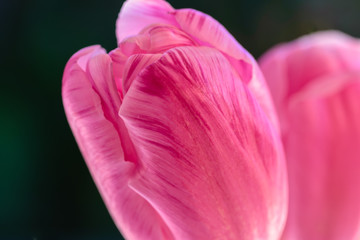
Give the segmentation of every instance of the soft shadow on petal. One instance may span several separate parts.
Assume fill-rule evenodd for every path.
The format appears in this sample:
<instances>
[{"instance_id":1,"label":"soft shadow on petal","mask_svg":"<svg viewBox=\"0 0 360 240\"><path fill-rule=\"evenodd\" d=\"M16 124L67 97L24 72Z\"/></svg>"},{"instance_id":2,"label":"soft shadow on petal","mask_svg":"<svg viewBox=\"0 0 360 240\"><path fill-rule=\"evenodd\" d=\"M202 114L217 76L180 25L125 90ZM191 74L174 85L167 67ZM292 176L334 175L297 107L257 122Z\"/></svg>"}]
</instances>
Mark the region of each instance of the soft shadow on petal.
<instances>
[{"instance_id":1,"label":"soft shadow on petal","mask_svg":"<svg viewBox=\"0 0 360 240\"><path fill-rule=\"evenodd\" d=\"M168 51L161 59L147 67L131 83L119 112L124 121L139 156L142 168L130 182L130 186L148 201L160 214L174 234L179 239L279 239L285 219L287 206L287 190L285 167L281 145L273 127L252 94L244 83L238 79L227 59L218 51L205 47L180 47Z\"/></svg>"},{"instance_id":2,"label":"soft shadow on petal","mask_svg":"<svg viewBox=\"0 0 360 240\"><path fill-rule=\"evenodd\" d=\"M117 94L115 84L112 78L111 63L110 57L98 45L78 51L69 61L64 72L62 94L65 111L70 125L95 182L116 224L127 239L173 239L165 223L145 199L128 187L128 182L135 172L138 164L136 154L133 149L132 143L127 135L127 131L117 113L120 106L120 98Z\"/></svg>"},{"instance_id":3,"label":"soft shadow on petal","mask_svg":"<svg viewBox=\"0 0 360 240\"><path fill-rule=\"evenodd\" d=\"M143 69L160 59L162 55L160 54L137 54L130 57L127 62L124 69L123 86L124 95L126 94L133 81Z\"/></svg>"}]
</instances>

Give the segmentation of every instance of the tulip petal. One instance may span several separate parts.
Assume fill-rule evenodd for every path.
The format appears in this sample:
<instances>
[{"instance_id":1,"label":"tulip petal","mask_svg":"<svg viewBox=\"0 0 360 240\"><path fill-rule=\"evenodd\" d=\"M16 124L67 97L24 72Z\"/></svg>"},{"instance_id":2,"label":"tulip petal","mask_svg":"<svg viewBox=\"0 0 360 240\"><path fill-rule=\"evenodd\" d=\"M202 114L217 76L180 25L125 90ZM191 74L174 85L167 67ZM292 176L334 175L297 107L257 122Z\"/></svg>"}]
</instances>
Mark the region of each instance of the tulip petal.
<instances>
[{"instance_id":1,"label":"tulip petal","mask_svg":"<svg viewBox=\"0 0 360 240\"><path fill-rule=\"evenodd\" d=\"M199 40L210 45L227 54L232 57L239 59L247 59L251 58L250 55L222 25L210 16L199 11L192 9L181 9L175 11L174 15L177 22L184 31L194 36Z\"/></svg>"},{"instance_id":2,"label":"tulip petal","mask_svg":"<svg viewBox=\"0 0 360 240\"><path fill-rule=\"evenodd\" d=\"M286 177L281 146L272 126L245 84L238 79L227 59L218 51L205 47L180 47L168 51L161 59L147 67L131 83L119 112L126 125L139 157L139 170L129 183L130 187L147 200L166 222L174 236L180 239L277 239L281 233L286 213Z\"/></svg>"},{"instance_id":3,"label":"tulip petal","mask_svg":"<svg viewBox=\"0 0 360 240\"><path fill-rule=\"evenodd\" d=\"M243 81L247 82L249 88L257 99L275 127L278 128L278 122L270 95L266 83L263 78L262 74L255 60L236 40L222 25L210 16L196 10L190 9L179 9L181 10L176 10L174 14L177 22L184 31L200 41L201 45L211 46L219 50L225 54L232 65L236 70ZM250 72L248 66L253 66Z\"/></svg>"},{"instance_id":4,"label":"tulip petal","mask_svg":"<svg viewBox=\"0 0 360 240\"><path fill-rule=\"evenodd\" d=\"M165 1L161 0L128 0L124 2L124 3L119 14L116 24L116 33L118 44L126 38L133 36L137 34L144 28L149 25L154 24L174 24L173 16L169 13L174 10L170 4Z\"/></svg>"},{"instance_id":5,"label":"tulip petal","mask_svg":"<svg viewBox=\"0 0 360 240\"><path fill-rule=\"evenodd\" d=\"M169 25L158 24L154 24L145 28L137 35L126 39L119 44L119 48L124 55L129 56L140 53L162 53L172 48L180 46L197 46L196 41L192 40L191 37L184 32L173 26Z\"/></svg>"},{"instance_id":6,"label":"tulip petal","mask_svg":"<svg viewBox=\"0 0 360 240\"><path fill-rule=\"evenodd\" d=\"M344 72L348 72L355 71L360 69L360 41L355 39L340 32L334 31L324 31L299 38L290 44L283 44L274 48L260 58L259 62L262 70L268 79L272 79L268 83L278 109L280 109L283 101L295 92L299 91L310 82L325 75L340 74Z\"/></svg>"},{"instance_id":7,"label":"tulip petal","mask_svg":"<svg viewBox=\"0 0 360 240\"><path fill-rule=\"evenodd\" d=\"M332 240L353 239L360 239L360 192L359 188L360 180L360 109L358 104L360 95L360 72L334 76L313 82L302 92L292 98L287 109L288 122L291 127L291 133L284 135L284 144L286 148L289 169L290 205L289 217L284 239L295 240L307 239L311 240L326 239ZM334 81L342 83L331 87L325 86L333 85Z\"/></svg>"},{"instance_id":8,"label":"tulip petal","mask_svg":"<svg viewBox=\"0 0 360 240\"><path fill-rule=\"evenodd\" d=\"M222 52L228 59L233 66L237 71L240 77L244 82L249 83L252 78L253 71L251 62L257 64L252 57L236 40L225 28L225 27L210 16L194 9L181 9L173 11L175 18L181 29L197 39L200 45L213 47Z\"/></svg>"},{"instance_id":9,"label":"tulip petal","mask_svg":"<svg viewBox=\"0 0 360 240\"><path fill-rule=\"evenodd\" d=\"M198 44L188 35L182 31L178 28L170 25L162 25L156 24L158 25L152 25L146 28L141 31L140 35L147 35L150 39L150 45L146 52L157 53L161 53L166 51L172 48L180 46L197 46Z\"/></svg>"},{"instance_id":10,"label":"tulip petal","mask_svg":"<svg viewBox=\"0 0 360 240\"><path fill-rule=\"evenodd\" d=\"M163 220L145 199L128 187L128 181L134 174L137 163L137 157L122 121L117 114L120 104L120 98L117 94L115 84L112 79L111 60L99 46L95 46L78 51L69 61L64 72L62 93L65 111L70 125L95 182L115 222L126 238L133 239L172 239L172 236Z\"/></svg>"}]
</instances>

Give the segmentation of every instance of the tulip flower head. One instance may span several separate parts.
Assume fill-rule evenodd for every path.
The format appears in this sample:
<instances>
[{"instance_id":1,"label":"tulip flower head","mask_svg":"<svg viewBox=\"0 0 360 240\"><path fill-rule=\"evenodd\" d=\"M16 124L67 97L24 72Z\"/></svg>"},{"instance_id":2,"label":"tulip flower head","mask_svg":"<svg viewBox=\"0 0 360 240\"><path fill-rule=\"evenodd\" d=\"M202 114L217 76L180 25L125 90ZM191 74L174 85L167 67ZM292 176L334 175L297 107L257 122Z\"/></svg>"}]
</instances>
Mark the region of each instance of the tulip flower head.
<instances>
[{"instance_id":1,"label":"tulip flower head","mask_svg":"<svg viewBox=\"0 0 360 240\"><path fill-rule=\"evenodd\" d=\"M115 223L126 239L278 239L281 235L287 214L287 185L286 168L279 133L277 118L267 86L255 60L216 20L206 14L190 9L175 10L167 2L160 0L129 0L124 3L116 23L116 34L119 46L108 54L99 46L93 46L82 49L71 57L64 70L62 96L68 121L94 180Z\"/></svg>"}]
</instances>

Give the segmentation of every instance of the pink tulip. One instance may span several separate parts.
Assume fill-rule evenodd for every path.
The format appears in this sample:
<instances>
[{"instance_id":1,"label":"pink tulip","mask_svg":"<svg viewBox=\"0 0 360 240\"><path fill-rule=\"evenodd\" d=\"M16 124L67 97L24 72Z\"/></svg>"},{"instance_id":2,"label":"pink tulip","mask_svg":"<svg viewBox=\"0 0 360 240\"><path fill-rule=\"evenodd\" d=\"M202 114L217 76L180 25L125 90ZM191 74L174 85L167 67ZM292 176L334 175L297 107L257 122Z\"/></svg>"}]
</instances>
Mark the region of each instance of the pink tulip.
<instances>
[{"instance_id":1,"label":"pink tulip","mask_svg":"<svg viewBox=\"0 0 360 240\"><path fill-rule=\"evenodd\" d=\"M289 215L283 239L296 240L329 240L336 239L343 240L360 239L360 86L360 41L338 32L322 32L303 37L291 43L278 46L271 50L261 58L260 64L271 90L279 116L284 146L288 163L289 187Z\"/></svg>"},{"instance_id":2,"label":"pink tulip","mask_svg":"<svg viewBox=\"0 0 360 240\"><path fill-rule=\"evenodd\" d=\"M71 57L65 68L62 95L67 118L86 162L109 211L119 229L127 239L197 239L279 239L285 222L287 209L287 177L276 117L265 82L255 60L219 23L209 16L191 9L174 10L167 2L160 0L127 0L122 8L117 23L118 48L108 54L99 46L92 46L81 50Z\"/></svg>"}]
</instances>

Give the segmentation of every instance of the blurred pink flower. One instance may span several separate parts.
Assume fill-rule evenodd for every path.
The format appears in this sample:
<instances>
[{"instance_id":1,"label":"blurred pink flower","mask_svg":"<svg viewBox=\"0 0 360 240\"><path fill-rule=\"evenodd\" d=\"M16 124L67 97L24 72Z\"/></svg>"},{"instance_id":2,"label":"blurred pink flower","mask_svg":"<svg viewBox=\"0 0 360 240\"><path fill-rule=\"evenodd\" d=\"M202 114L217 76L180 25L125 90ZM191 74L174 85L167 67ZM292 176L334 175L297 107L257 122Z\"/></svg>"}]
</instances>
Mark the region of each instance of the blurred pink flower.
<instances>
[{"instance_id":1,"label":"blurred pink flower","mask_svg":"<svg viewBox=\"0 0 360 240\"><path fill-rule=\"evenodd\" d=\"M255 60L217 21L207 15L192 9L175 10L167 2L160 0L128 0L123 5L117 23L118 48L108 54L99 46L92 46L81 50L71 57L65 68L62 95L67 118L86 162L109 211L118 227L127 239L278 239L283 229L287 208L287 193L286 168L278 132L278 124L267 87Z\"/></svg>"},{"instance_id":2,"label":"blurred pink flower","mask_svg":"<svg viewBox=\"0 0 360 240\"><path fill-rule=\"evenodd\" d=\"M268 82L279 116L283 141L288 165L289 187L289 215L283 239L296 240L330 240L334 239L343 240L360 239L360 88L360 41L339 32L330 31L317 33L303 37L291 43L279 45L264 55L260 60L260 65Z\"/></svg>"}]
</instances>

